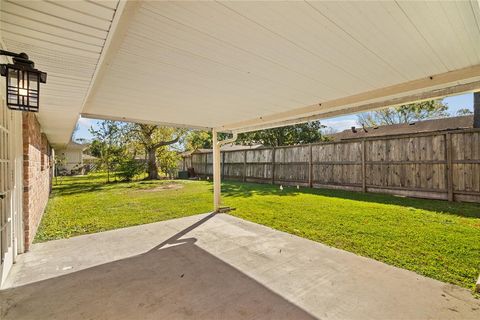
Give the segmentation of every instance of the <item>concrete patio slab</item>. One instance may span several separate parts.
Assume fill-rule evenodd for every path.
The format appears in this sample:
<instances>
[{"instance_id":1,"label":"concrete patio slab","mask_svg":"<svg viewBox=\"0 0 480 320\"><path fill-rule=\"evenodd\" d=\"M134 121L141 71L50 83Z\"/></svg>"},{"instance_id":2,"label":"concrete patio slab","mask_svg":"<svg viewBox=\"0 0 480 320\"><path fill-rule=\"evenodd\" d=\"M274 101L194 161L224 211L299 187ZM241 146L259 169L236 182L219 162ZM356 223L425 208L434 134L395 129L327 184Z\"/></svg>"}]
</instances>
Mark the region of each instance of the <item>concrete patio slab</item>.
<instances>
[{"instance_id":1,"label":"concrete patio slab","mask_svg":"<svg viewBox=\"0 0 480 320\"><path fill-rule=\"evenodd\" d=\"M0 319L260 319L480 319L480 303L468 290L431 279L366 258L223 214L213 215L204 214L189 217L33 245L30 252L20 256L7 283L8 288L0 292Z\"/></svg>"}]
</instances>

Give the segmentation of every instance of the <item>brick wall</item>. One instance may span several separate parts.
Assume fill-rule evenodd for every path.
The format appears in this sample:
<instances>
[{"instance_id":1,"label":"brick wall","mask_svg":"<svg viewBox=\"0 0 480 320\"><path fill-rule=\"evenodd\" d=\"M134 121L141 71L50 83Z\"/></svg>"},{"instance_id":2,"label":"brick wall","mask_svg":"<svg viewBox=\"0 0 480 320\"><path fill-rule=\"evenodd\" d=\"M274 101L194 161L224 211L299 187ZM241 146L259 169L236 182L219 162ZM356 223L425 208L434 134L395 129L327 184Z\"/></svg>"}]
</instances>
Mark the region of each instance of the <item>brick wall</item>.
<instances>
[{"instance_id":1,"label":"brick wall","mask_svg":"<svg viewBox=\"0 0 480 320\"><path fill-rule=\"evenodd\" d=\"M46 136L42 134L40 125L33 113L23 113L23 137L24 179L23 206L23 214L25 246L26 251L33 240L46 206L51 188L51 148Z\"/></svg>"}]
</instances>

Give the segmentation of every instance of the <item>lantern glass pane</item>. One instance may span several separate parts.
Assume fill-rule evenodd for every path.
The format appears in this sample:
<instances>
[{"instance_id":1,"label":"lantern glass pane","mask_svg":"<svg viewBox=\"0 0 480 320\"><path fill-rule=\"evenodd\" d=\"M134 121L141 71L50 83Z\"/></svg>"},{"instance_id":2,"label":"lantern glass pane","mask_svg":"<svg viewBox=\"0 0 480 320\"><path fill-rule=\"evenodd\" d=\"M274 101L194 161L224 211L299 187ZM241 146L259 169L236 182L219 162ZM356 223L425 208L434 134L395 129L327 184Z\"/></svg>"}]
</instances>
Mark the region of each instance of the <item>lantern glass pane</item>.
<instances>
[{"instance_id":1,"label":"lantern glass pane","mask_svg":"<svg viewBox=\"0 0 480 320\"><path fill-rule=\"evenodd\" d=\"M8 68L7 71L7 103L15 105L19 104L18 88L19 82L19 71L15 69Z\"/></svg>"},{"instance_id":2,"label":"lantern glass pane","mask_svg":"<svg viewBox=\"0 0 480 320\"><path fill-rule=\"evenodd\" d=\"M21 97L20 98L28 96L28 73L24 71L19 71L19 78L20 80L18 84L18 92Z\"/></svg>"},{"instance_id":3,"label":"lantern glass pane","mask_svg":"<svg viewBox=\"0 0 480 320\"><path fill-rule=\"evenodd\" d=\"M28 72L28 85L29 105L34 107L38 107L38 100L39 82L38 73L34 72Z\"/></svg>"},{"instance_id":4,"label":"lantern glass pane","mask_svg":"<svg viewBox=\"0 0 480 320\"><path fill-rule=\"evenodd\" d=\"M38 74L33 72L29 72L28 78L29 82L29 88L35 89L37 88L38 78Z\"/></svg>"}]
</instances>

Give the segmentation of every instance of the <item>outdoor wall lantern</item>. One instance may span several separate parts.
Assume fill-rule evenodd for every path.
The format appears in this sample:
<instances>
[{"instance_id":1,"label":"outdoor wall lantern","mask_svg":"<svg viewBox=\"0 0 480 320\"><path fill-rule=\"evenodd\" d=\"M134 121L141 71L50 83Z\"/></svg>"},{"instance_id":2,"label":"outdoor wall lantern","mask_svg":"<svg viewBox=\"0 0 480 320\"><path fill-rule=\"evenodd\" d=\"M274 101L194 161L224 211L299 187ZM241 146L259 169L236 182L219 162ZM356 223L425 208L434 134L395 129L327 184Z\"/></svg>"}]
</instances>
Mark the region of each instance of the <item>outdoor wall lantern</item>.
<instances>
[{"instance_id":1,"label":"outdoor wall lantern","mask_svg":"<svg viewBox=\"0 0 480 320\"><path fill-rule=\"evenodd\" d=\"M30 60L27 54L23 53L16 53L0 50L0 55L11 56L14 64L0 64L0 75L6 77L6 89L7 105L9 109L22 111L37 112L39 111L39 105L40 83L46 83L47 74L34 68L34 62Z\"/></svg>"}]
</instances>

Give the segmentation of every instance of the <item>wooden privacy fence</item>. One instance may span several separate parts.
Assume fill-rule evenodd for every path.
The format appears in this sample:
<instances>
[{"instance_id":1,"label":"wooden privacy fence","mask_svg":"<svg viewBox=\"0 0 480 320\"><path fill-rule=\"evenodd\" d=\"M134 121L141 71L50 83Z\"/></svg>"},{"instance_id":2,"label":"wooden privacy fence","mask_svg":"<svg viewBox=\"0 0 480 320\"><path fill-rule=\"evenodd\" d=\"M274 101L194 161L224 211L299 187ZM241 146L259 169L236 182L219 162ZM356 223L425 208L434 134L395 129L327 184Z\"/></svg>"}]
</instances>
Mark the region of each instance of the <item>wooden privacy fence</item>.
<instances>
[{"instance_id":1,"label":"wooden privacy fence","mask_svg":"<svg viewBox=\"0 0 480 320\"><path fill-rule=\"evenodd\" d=\"M303 145L233 151L223 151L221 157L222 165L221 172L224 179L234 179L243 181L353 190L367 192L377 192L416 197L460 201L480 202L480 128L460 130L387 136ZM183 160L183 167L193 167L199 176L212 176L212 152L206 153L194 153Z\"/></svg>"}]
</instances>

